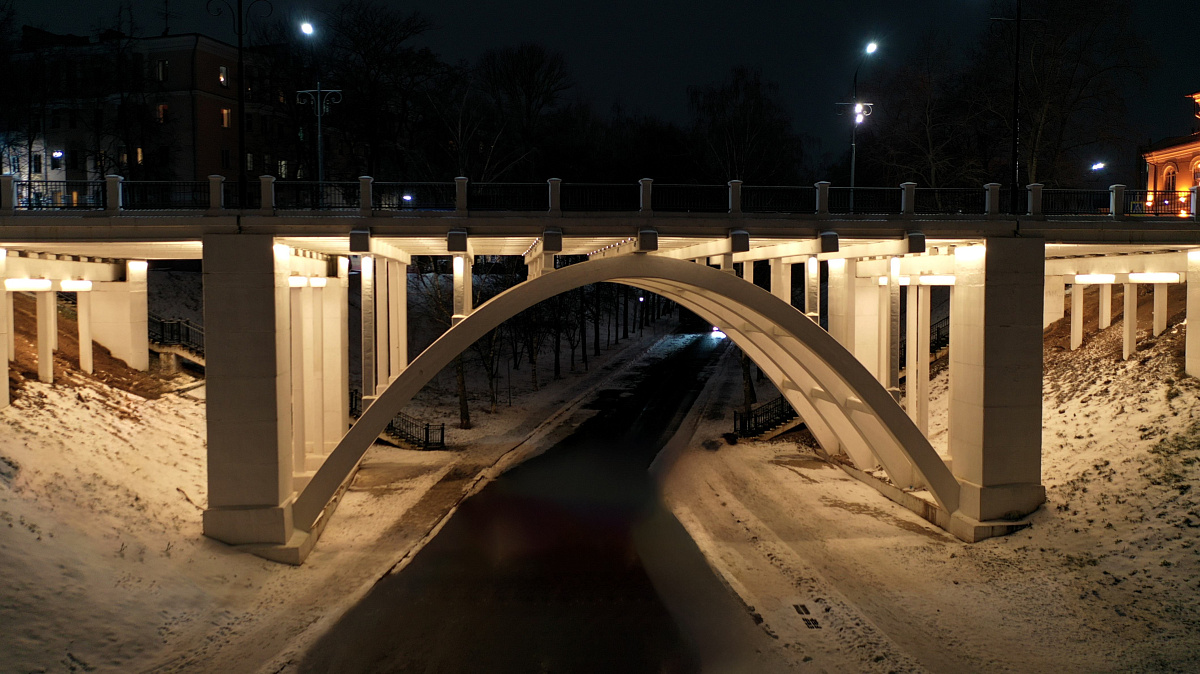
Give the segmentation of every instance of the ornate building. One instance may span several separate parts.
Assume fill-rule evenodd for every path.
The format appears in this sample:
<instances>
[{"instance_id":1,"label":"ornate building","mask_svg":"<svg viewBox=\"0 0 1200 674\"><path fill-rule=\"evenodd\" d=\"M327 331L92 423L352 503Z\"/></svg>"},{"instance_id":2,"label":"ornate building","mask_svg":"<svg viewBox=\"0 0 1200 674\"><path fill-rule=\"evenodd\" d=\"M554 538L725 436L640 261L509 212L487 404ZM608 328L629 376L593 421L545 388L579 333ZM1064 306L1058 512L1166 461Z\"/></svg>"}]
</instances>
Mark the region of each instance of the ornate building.
<instances>
[{"instance_id":1,"label":"ornate building","mask_svg":"<svg viewBox=\"0 0 1200 674\"><path fill-rule=\"evenodd\" d=\"M1197 127L1194 133L1184 136L1165 139L1153 144L1143 152L1147 170L1146 190L1172 192L1189 192L1193 186L1200 186L1200 92L1189 95L1195 102L1195 115L1197 119Z\"/></svg>"}]
</instances>

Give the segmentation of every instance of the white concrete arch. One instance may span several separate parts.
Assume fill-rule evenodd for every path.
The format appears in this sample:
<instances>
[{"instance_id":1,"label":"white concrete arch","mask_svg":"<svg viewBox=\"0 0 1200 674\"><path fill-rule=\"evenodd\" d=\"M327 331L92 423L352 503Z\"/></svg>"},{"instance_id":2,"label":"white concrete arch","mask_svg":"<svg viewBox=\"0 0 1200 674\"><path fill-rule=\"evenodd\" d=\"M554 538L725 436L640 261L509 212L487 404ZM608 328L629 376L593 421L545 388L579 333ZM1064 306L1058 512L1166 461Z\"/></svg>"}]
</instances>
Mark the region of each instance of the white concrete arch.
<instances>
[{"instance_id":1,"label":"white concrete arch","mask_svg":"<svg viewBox=\"0 0 1200 674\"><path fill-rule=\"evenodd\" d=\"M573 265L528 281L494 297L430 345L387 388L350 429L293 504L294 525L300 530L311 531L325 508L388 422L428 381L479 338L519 312L543 300L575 288L597 282L615 282L642 287L689 307L723 329L757 361L814 429L814 433L827 449L839 442L859 465L878 460L900 485L920 479L949 514L958 510L960 485L926 439L891 396L852 354L803 314L770 293L731 274L686 261L657 256L625 255Z\"/></svg>"}]
</instances>

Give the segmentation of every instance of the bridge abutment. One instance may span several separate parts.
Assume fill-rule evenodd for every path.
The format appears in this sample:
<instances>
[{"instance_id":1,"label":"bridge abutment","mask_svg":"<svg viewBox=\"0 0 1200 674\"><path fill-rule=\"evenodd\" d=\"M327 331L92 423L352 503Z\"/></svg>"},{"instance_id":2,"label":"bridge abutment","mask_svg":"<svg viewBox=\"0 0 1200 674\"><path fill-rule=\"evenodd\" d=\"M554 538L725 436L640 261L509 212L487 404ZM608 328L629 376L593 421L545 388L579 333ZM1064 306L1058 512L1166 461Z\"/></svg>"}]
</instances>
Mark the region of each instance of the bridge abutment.
<instances>
[{"instance_id":1,"label":"bridge abutment","mask_svg":"<svg viewBox=\"0 0 1200 674\"><path fill-rule=\"evenodd\" d=\"M1040 473L1042 418L1042 329L1044 289L1044 239L988 238L984 246L959 247L955 251L955 283L951 295L949 444L952 470L961 485L960 510L964 516L981 521L1019 518L1033 511L1046 499Z\"/></svg>"},{"instance_id":2,"label":"bridge abutment","mask_svg":"<svg viewBox=\"0 0 1200 674\"><path fill-rule=\"evenodd\" d=\"M125 281L93 282L91 293L92 329L94 340L107 347L114 356L123 360L132 368L144 371L149 369L147 262L143 260L130 260L125 263Z\"/></svg>"}]
</instances>

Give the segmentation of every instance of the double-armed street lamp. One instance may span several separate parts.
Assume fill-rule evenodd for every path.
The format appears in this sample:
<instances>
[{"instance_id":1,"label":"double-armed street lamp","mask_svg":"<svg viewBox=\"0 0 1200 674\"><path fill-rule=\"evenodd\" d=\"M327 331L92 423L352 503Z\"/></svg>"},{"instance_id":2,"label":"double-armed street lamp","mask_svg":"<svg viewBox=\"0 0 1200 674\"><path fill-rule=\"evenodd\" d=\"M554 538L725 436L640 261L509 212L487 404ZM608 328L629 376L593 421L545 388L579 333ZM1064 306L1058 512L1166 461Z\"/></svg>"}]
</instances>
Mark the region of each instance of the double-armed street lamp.
<instances>
[{"instance_id":1,"label":"double-armed street lamp","mask_svg":"<svg viewBox=\"0 0 1200 674\"><path fill-rule=\"evenodd\" d=\"M853 121L852 125L851 148L850 186L849 199L849 212L854 213L854 190L856 182L857 127L873 112L873 104L861 102L857 95L857 80L859 72L867 57L875 53L878 48L877 43L872 41L866 45L854 72L852 86L852 101L848 103L842 103L838 105L852 106Z\"/></svg>"},{"instance_id":2,"label":"double-armed street lamp","mask_svg":"<svg viewBox=\"0 0 1200 674\"><path fill-rule=\"evenodd\" d=\"M322 89L320 81L320 72L317 68L317 80L315 89L297 91L297 104L313 104L316 118L317 180L318 184L324 181L323 161L322 122L324 113L328 112L332 105L341 102L342 96L341 90L335 89ZM310 39L314 39L315 30L312 24L308 22L303 22L300 27L301 32ZM315 45L313 51L313 64L316 69Z\"/></svg>"}]
</instances>

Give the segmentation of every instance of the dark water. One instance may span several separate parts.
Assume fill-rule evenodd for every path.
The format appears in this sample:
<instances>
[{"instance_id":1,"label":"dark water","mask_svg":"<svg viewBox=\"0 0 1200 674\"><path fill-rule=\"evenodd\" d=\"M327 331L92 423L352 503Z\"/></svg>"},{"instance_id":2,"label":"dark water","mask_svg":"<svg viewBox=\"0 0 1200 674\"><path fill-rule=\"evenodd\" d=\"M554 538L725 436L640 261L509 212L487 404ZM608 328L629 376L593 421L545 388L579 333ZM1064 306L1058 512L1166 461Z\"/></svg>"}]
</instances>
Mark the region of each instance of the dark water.
<instances>
[{"instance_id":1,"label":"dark water","mask_svg":"<svg viewBox=\"0 0 1200 674\"><path fill-rule=\"evenodd\" d=\"M660 505L647 467L693 403L724 344L704 335L681 340L680 348L644 366L621 382L629 387L602 391L588 404L599 412L548 452L517 467L468 500L429 545L401 573L384 579L314 647L300 669L313 672L697 672L716 642L734 633L713 616L749 623L745 612L714 578L684 530Z\"/></svg>"}]
</instances>

